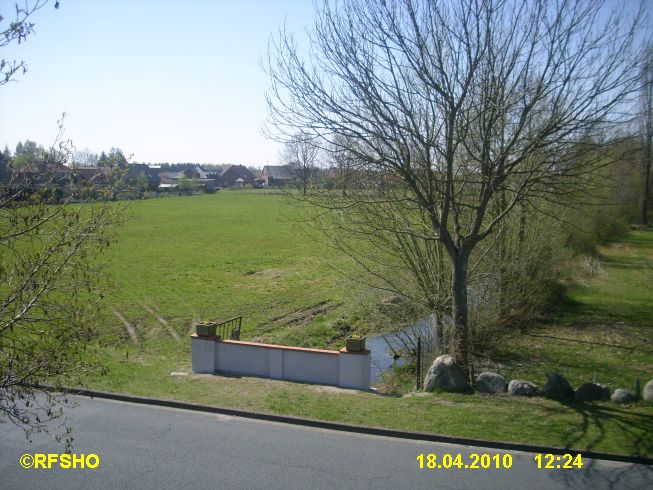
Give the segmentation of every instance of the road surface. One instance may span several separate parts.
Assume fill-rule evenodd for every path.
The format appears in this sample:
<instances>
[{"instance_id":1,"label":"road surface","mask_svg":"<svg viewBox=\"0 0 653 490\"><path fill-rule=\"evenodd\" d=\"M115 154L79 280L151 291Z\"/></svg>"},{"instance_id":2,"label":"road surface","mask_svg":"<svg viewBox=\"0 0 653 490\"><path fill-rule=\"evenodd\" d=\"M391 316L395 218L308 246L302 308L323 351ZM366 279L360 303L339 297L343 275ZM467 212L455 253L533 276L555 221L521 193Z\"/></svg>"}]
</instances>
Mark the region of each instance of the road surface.
<instances>
[{"instance_id":1,"label":"road surface","mask_svg":"<svg viewBox=\"0 0 653 490\"><path fill-rule=\"evenodd\" d=\"M28 442L21 430L8 423L0 424L0 489L79 488L180 489L211 488L242 489L417 489L421 488L468 489L653 489L653 466L584 460L582 469L538 469L531 453L397 439L312 428L175 409L77 397L78 407L65 412L75 436L73 454L96 454L100 464L95 468L63 469L53 462L50 468L23 468L20 464L21 456L60 452L61 448L47 435L34 435L32 444ZM436 454L439 462L445 454L460 455L463 464L471 464L471 453L492 455L510 453L513 465L508 469L419 468L418 455Z\"/></svg>"}]
</instances>

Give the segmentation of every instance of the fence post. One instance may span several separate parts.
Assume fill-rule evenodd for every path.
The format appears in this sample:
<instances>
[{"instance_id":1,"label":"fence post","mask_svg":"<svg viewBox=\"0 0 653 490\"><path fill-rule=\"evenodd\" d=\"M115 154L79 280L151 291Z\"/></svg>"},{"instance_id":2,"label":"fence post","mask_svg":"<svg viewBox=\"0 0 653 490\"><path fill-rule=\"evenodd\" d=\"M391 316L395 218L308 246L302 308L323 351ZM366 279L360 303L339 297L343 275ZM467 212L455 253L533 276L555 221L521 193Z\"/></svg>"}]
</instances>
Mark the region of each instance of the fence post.
<instances>
[{"instance_id":1,"label":"fence post","mask_svg":"<svg viewBox=\"0 0 653 490\"><path fill-rule=\"evenodd\" d=\"M422 360L422 347L421 336L418 336L417 343L416 369L416 391L420 389L421 384Z\"/></svg>"}]
</instances>

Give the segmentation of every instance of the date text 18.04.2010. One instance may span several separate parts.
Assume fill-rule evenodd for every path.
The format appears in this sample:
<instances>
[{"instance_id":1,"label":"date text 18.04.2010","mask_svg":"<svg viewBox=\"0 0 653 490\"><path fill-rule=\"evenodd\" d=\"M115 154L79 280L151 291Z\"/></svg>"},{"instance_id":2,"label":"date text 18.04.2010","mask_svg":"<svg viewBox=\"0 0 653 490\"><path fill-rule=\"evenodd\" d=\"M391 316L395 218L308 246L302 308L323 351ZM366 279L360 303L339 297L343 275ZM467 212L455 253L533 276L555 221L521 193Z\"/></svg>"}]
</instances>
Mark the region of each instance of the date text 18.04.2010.
<instances>
[{"instance_id":1,"label":"date text 18.04.2010","mask_svg":"<svg viewBox=\"0 0 653 490\"><path fill-rule=\"evenodd\" d=\"M449 469L453 468L462 469L488 469L492 468L499 469L503 468L508 470L512 465L512 456L509 454L479 454L473 453L468 456L464 456L460 454L439 454L430 453L428 454L419 454L416 458L419 464L419 469Z\"/></svg>"},{"instance_id":2,"label":"date text 18.04.2010","mask_svg":"<svg viewBox=\"0 0 653 490\"><path fill-rule=\"evenodd\" d=\"M426 454L421 453L417 457L419 468L432 470L437 469L508 469L512 467L513 461L512 455L508 453L502 454L482 454L472 453L468 456L460 454L436 454L432 453ZM581 454L565 454L561 455L547 454L537 454L534 458L538 469L580 469L583 465Z\"/></svg>"}]
</instances>

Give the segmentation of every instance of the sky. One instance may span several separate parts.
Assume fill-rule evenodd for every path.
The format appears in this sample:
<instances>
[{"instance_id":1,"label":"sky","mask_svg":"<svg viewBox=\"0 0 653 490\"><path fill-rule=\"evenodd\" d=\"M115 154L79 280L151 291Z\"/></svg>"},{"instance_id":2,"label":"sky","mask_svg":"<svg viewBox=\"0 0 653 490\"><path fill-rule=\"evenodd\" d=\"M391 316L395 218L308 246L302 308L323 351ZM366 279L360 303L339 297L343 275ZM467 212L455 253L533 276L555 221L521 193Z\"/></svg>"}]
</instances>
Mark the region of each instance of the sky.
<instances>
[{"instance_id":1,"label":"sky","mask_svg":"<svg viewBox=\"0 0 653 490\"><path fill-rule=\"evenodd\" d=\"M48 147L57 135L57 122L65 111L65 137L71 139L77 149L97 153L118 147L135 162L158 163L164 162L235 163L258 167L279 162L280 146L260 133L267 114L265 93L270 81L261 67L271 37L285 24L301 45L314 19L314 9L312 0L60 0L60 9L55 8L52 0L30 18L36 25L36 32L23 43L0 48L0 59L25 60L29 72L17 76L15 81L0 87L0 150L6 144L13 152L17 142L29 139ZM14 2L33 4L34 0L0 0L1 32L13 18ZM627 7L634 9L638 2L627 0Z\"/></svg>"},{"instance_id":2,"label":"sky","mask_svg":"<svg viewBox=\"0 0 653 490\"><path fill-rule=\"evenodd\" d=\"M261 67L270 38L286 23L287 28L301 37L315 18L311 0L60 0L60 8L55 10L53 0L31 17L36 32L23 43L0 48L0 58L25 60L29 72L15 76L16 81L0 87L0 149L6 144L13 153L17 142L29 139L45 146L51 145L57 134L57 122L65 111L65 137L71 139L77 149L97 153L118 147L135 162L166 162L235 163L259 167L278 163L280 146L262 135L261 130L267 114L265 93L270 81ZM15 0L0 0L1 32L15 16L13 11Z\"/></svg>"}]
</instances>

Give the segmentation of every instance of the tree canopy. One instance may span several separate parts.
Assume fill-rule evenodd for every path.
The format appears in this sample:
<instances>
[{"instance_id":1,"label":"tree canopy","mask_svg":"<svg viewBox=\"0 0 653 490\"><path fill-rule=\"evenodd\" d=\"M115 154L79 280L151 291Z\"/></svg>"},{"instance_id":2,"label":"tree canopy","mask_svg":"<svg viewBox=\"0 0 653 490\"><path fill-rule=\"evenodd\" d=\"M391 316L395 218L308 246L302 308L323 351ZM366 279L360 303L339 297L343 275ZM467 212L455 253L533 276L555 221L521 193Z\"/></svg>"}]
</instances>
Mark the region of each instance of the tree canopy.
<instances>
[{"instance_id":1,"label":"tree canopy","mask_svg":"<svg viewBox=\"0 0 653 490\"><path fill-rule=\"evenodd\" d=\"M515 1L505 0L438 2L423 0L382 1L370 0L322 1L310 36L310 48L305 56L291 33L282 30L271 42L267 70L270 76L268 132L284 143L301 133L326 152L348 155L353 168L348 173L361 191L321 193L312 197L321 210L336 211L345 221L349 217L371 235L384 233L426 243L439 242L445 249L451 269L451 316L454 334L451 352L464 369L468 364L468 270L470 255L478 244L494 234L520 204L536 208L538 201L563 198L573 189L583 192L587 177L598 168L599 159L579 158L578 145L582 140L606 141L627 118L622 109L637 90L639 57L634 43L640 17L629 18L603 1L550 2L543 0Z\"/></svg>"}]
</instances>

